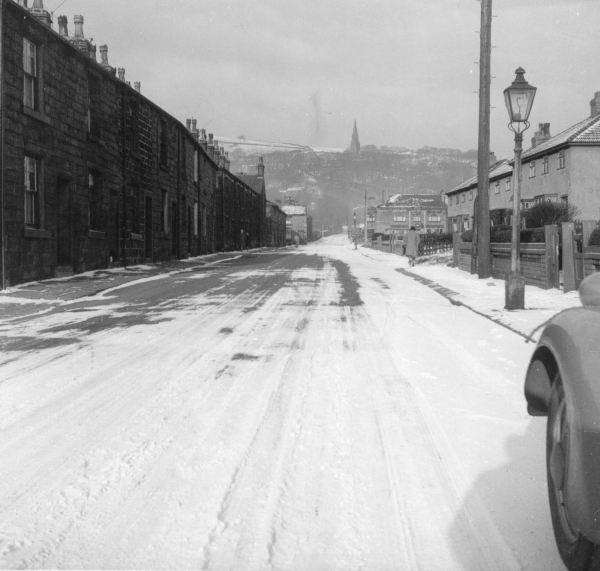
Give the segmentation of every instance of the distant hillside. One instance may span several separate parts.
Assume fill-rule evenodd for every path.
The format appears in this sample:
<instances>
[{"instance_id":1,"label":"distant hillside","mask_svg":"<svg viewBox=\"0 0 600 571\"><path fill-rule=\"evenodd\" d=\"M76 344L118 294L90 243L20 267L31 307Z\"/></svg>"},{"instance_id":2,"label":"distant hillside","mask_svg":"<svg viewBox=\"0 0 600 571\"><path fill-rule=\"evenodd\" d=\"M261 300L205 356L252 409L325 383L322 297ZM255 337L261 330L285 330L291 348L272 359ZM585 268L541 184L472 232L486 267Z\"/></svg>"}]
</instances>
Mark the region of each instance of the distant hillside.
<instances>
[{"instance_id":1,"label":"distant hillside","mask_svg":"<svg viewBox=\"0 0 600 571\"><path fill-rule=\"evenodd\" d=\"M362 221L362 208L365 196L374 197L378 203L392 194L438 193L443 189L449 189L473 175L476 169L477 152L427 147L414 151L398 147L390 148L367 145L357 155L346 152L317 152L306 147L279 149L260 148L266 166L265 173L268 200L283 200L286 195L295 199L301 204L309 204L315 230L324 228L338 232L347 221L352 221L352 212L356 208L358 221ZM229 152L232 172L255 173L257 149L236 142L235 146L224 141L225 147Z\"/></svg>"}]
</instances>

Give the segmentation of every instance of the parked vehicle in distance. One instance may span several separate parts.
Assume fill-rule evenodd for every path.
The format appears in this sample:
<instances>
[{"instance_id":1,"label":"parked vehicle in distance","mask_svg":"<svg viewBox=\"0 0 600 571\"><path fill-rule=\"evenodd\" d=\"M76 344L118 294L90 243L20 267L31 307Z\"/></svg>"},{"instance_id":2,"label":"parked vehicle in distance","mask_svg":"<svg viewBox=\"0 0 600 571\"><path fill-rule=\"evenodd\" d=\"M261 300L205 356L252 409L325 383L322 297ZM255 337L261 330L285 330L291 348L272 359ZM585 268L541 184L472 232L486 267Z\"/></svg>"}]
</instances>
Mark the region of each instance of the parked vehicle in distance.
<instances>
[{"instance_id":1,"label":"parked vehicle in distance","mask_svg":"<svg viewBox=\"0 0 600 571\"><path fill-rule=\"evenodd\" d=\"M529 414L536 416L547 416L546 456L549 502L556 544L565 565L571 571L589 571L600 568L600 272L587 277L581 284L579 291L582 306L561 312L546 324L530 362L525 381L525 394Z\"/></svg>"}]
</instances>

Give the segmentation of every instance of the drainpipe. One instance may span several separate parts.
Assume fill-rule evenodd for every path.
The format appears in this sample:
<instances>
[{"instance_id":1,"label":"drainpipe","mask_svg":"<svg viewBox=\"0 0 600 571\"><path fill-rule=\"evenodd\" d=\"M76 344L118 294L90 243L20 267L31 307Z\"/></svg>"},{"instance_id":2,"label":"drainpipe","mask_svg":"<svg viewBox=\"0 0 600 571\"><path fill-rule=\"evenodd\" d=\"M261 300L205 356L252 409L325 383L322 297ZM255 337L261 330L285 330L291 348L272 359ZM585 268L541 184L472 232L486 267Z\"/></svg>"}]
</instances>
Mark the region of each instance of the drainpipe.
<instances>
[{"instance_id":1,"label":"drainpipe","mask_svg":"<svg viewBox=\"0 0 600 571\"><path fill-rule=\"evenodd\" d=\"M177 141L178 145L177 160L177 214L175 218L176 221L177 231L175 238L176 242L176 259L178 260L181 258L180 253L180 229L182 225L182 221L180 220L181 210L181 159L182 161L181 152L181 145L182 135L178 130L178 136Z\"/></svg>"},{"instance_id":2,"label":"drainpipe","mask_svg":"<svg viewBox=\"0 0 600 571\"><path fill-rule=\"evenodd\" d=\"M0 11L0 119L1 123L0 132L0 228L1 234L0 238L1 246L1 285L0 289L6 289L6 266L5 253L7 245L7 237L5 227L5 212L4 171L5 109L4 70L4 14L7 0L1 0Z\"/></svg>"}]
</instances>

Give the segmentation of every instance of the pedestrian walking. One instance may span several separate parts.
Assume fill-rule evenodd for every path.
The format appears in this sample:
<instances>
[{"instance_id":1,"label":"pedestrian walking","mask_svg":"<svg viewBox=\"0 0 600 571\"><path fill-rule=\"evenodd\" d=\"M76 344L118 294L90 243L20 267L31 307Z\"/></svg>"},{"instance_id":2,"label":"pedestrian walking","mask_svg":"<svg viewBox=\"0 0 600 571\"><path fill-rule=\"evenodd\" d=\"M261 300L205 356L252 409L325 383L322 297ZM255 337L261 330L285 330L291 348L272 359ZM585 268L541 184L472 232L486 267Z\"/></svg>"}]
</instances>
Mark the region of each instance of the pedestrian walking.
<instances>
[{"instance_id":1,"label":"pedestrian walking","mask_svg":"<svg viewBox=\"0 0 600 571\"><path fill-rule=\"evenodd\" d=\"M416 232L416 228L413 226L404 237L403 242L404 244L405 254L409 259L409 265L414 267L418 254L418 248L420 240L419 234Z\"/></svg>"},{"instance_id":2,"label":"pedestrian walking","mask_svg":"<svg viewBox=\"0 0 600 571\"><path fill-rule=\"evenodd\" d=\"M247 252L249 250L250 240L250 235L248 231L246 234L246 238L245 245L246 243L246 248Z\"/></svg>"},{"instance_id":3,"label":"pedestrian walking","mask_svg":"<svg viewBox=\"0 0 600 571\"><path fill-rule=\"evenodd\" d=\"M243 251L245 247L246 239L246 235L243 229L242 229L240 233L240 242L241 240L240 249Z\"/></svg>"},{"instance_id":4,"label":"pedestrian walking","mask_svg":"<svg viewBox=\"0 0 600 571\"><path fill-rule=\"evenodd\" d=\"M294 237L294 244L297 249L300 241L299 235L296 233Z\"/></svg>"}]
</instances>

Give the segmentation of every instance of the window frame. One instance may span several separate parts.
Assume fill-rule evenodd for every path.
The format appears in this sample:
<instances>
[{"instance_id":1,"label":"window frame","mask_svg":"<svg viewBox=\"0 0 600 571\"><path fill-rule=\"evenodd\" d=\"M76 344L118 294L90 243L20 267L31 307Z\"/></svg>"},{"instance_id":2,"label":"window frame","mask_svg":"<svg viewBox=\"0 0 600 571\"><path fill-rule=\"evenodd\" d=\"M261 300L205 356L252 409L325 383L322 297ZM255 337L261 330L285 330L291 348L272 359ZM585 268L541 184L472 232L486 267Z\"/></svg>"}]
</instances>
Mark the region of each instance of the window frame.
<instances>
[{"instance_id":1,"label":"window frame","mask_svg":"<svg viewBox=\"0 0 600 571\"><path fill-rule=\"evenodd\" d=\"M23 36L23 60L22 64L23 74L23 97L22 102L24 107L36 111L40 111L40 78L41 46L27 37ZM28 53L33 47L33 63L31 57ZM35 69L30 69L32 67Z\"/></svg>"},{"instance_id":2,"label":"window frame","mask_svg":"<svg viewBox=\"0 0 600 571\"><path fill-rule=\"evenodd\" d=\"M566 152L564 149L558 152L557 163L557 170L561 170L565 168L566 164Z\"/></svg>"},{"instance_id":3,"label":"window frame","mask_svg":"<svg viewBox=\"0 0 600 571\"><path fill-rule=\"evenodd\" d=\"M549 173L549 156L547 155L545 155L542 160L542 175L544 175Z\"/></svg>"},{"instance_id":4,"label":"window frame","mask_svg":"<svg viewBox=\"0 0 600 571\"><path fill-rule=\"evenodd\" d=\"M506 179L505 184L505 192L509 192L512 191L512 177L510 177Z\"/></svg>"},{"instance_id":5,"label":"window frame","mask_svg":"<svg viewBox=\"0 0 600 571\"><path fill-rule=\"evenodd\" d=\"M41 229L41 188L40 184L41 166L39 157L26 153L24 156L24 225L28 228ZM33 164L33 173L29 171L29 164ZM31 178L31 174L33 174L33 189L29 188L32 182Z\"/></svg>"},{"instance_id":6,"label":"window frame","mask_svg":"<svg viewBox=\"0 0 600 571\"><path fill-rule=\"evenodd\" d=\"M529 162L529 178L535 178L536 174L536 162L537 161L533 160Z\"/></svg>"}]
</instances>

